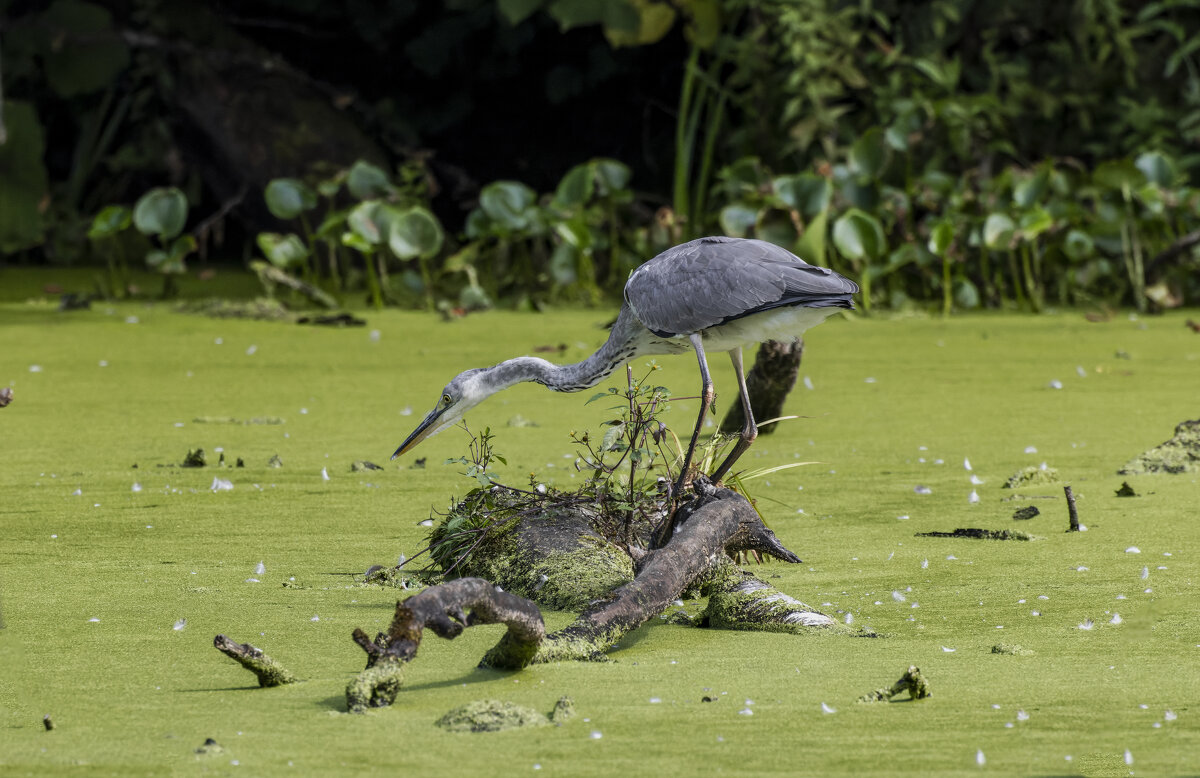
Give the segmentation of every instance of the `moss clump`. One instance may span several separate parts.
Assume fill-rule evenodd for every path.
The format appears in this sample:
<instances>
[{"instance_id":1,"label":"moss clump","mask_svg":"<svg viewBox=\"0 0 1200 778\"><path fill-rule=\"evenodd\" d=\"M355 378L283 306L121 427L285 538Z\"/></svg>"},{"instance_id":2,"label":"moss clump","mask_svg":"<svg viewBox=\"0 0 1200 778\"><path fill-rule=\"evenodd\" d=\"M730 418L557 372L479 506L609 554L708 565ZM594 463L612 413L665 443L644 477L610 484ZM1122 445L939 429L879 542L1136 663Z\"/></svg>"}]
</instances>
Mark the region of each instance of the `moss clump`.
<instances>
[{"instance_id":1,"label":"moss clump","mask_svg":"<svg viewBox=\"0 0 1200 778\"><path fill-rule=\"evenodd\" d=\"M570 505L557 508L551 501L531 500L527 495L499 487L474 490L436 526L429 536L434 558L452 577L479 576L512 593L532 600L541 606L553 610L580 611L593 601L634 579L633 561L623 550L600 537L593 526L592 517L586 510Z\"/></svg>"},{"instance_id":2,"label":"moss clump","mask_svg":"<svg viewBox=\"0 0 1200 778\"><path fill-rule=\"evenodd\" d=\"M1057 483L1061 481L1057 468L1049 467L1029 466L1017 472L1009 478L1003 488L1014 489L1023 487Z\"/></svg>"},{"instance_id":3,"label":"moss clump","mask_svg":"<svg viewBox=\"0 0 1200 778\"><path fill-rule=\"evenodd\" d=\"M460 732L492 732L524 727L539 727L548 725L550 721L544 713L512 703L495 700L482 700L471 702L451 710L434 723L438 726L449 731Z\"/></svg>"},{"instance_id":4,"label":"moss clump","mask_svg":"<svg viewBox=\"0 0 1200 778\"><path fill-rule=\"evenodd\" d=\"M347 710L352 713L364 713L369 707L386 707L393 703L400 690L403 680L403 664L392 661L377 664L364 670L348 683L345 692L347 703Z\"/></svg>"},{"instance_id":5,"label":"moss clump","mask_svg":"<svg viewBox=\"0 0 1200 778\"><path fill-rule=\"evenodd\" d=\"M1191 472L1200 472L1200 419L1183 421L1176 427L1174 436L1156 447L1152 448L1128 461L1117 473L1123 475L1136 475L1158 473L1179 474Z\"/></svg>"},{"instance_id":6,"label":"moss clump","mask_svg":"<svg viewBox=\"0 0 1200 778\"><path fill-rule=\"evenodd\" d=\"M1000 643L995 645L991 649L992 654L1030 656L1035 653L1033 650L1025 648L1017 644Z\"/></svg>"},{"instance_id":7,"label":"moss clump","mask_svg":"<svg viewBox=\"0 0 1200 778\"><path fill-rule=\"evenodd\" d=\"M574 704L571 698L564 696L557 701L549 716L551 722L559 725L574 717L576 713Z\"/></svg>"},{"instance_id":8,"label":"moss clump","mask_svg":"<svg viewBox=\"0 0 1200 778\"><path fill-rule=\"evenodd\" d=\"M904 674L889 688L878 688L860 697L856 702L863 703L868 703L888 701L896 695L908 691L911 700L925 699L933 695L927 681L916 666L910 666Z\"/></svg>"}]
</instances>

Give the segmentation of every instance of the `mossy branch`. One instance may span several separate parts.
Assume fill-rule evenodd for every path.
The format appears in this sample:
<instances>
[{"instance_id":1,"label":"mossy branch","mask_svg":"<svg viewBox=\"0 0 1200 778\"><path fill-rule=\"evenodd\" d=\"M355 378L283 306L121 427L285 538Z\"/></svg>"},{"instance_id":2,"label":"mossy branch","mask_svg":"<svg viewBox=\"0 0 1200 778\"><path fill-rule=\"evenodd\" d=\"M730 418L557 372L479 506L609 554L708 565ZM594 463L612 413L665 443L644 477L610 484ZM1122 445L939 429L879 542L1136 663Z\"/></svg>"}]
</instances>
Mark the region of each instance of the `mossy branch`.
<instances>
[{"instance_id":1,"label":"mossy branch","mask_svg":"<svg viewBox=\"0 0 1200 778\"><path fill-rule=\"evenodd\" d=\"M257 648L247 643L238 643L222 634L217 634L213 643L215 648L236 661L248 670L255 674L261 687L273 687L296 682L297 678L287 669Z\"/></svg>"},{"instance_id":2,"label":"mossy branch","mask_svg":"<svg viewBox=\"0 0 1200 778\"><path fill-rule=\"evenodd\" d=\"M677 512L682 523L666 545L641 558L636 578L585 610L571 626L546 637L533 660L539 662L574 660L593 661L598 659L627 633L661 613L692 583L718 566L733 552L756 550L788 562L797 563L801 560L781 544L745 498L728 489L714 487L703 481L696 481L697 497Z\"/></svg>"},{"instance_id":3,"label":"mossy branch","mask_svg":"<svg viewBox=\"0 0 1200 778\"><path fill-rule=\"evenodd\" d=\"M528 600L499 590L486 580L478 578L463 578L432 587L397 603L394 616L387 633L381 633L372 641L362 629L356 629L352 637L368 656L366 669L350 682L346 689L347 705L350 712L362 712L368 707L380 707L392 704L401 688L403 665L414 659L426 627L444 639L454 639L468 627L481 624L504 623L509 629L489 654L488 666L504 669L520 669L530 662L545 633L544 622L536 605Z\"/></svg>"}]
</instances>

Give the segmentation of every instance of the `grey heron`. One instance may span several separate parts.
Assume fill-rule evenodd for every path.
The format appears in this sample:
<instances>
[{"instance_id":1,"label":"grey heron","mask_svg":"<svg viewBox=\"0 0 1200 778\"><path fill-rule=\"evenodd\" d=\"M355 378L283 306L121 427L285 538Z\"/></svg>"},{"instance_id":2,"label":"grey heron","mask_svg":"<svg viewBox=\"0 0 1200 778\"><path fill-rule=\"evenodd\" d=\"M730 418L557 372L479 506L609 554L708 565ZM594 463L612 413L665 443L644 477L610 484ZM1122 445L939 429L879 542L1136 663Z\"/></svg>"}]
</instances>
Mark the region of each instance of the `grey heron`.
<instances>
[{"instance_id":1,"label":"grey heron","mask_svg":"<svg viewBox=\"0 0 1200 778\"><path fill-rule=\"evenodd\" d=\"M627 361L645 355L696 353L702 380L701 407L676 485L676 493L683 487L706 414L715 396L705 351L728 351L734 368L746 421L735 447L710 478L718 482L758 436L750 405L743 367L742 347L763 341L796 338L840 309L853 309L852 295L860 290L857 284L829 269L810 265L785 249L763 240L710 236L672 247L633 270L624 289L624 303L605 343L593 355L576 364L558 365L536 357L517 357L487 368L468 369L447 383L437 404L392 455L392 460L410 450L426 438L457 422L466 412L491 395L522 382L535 382L555 391L572 392L595 386Z\"/></svg>"}]
</instances>

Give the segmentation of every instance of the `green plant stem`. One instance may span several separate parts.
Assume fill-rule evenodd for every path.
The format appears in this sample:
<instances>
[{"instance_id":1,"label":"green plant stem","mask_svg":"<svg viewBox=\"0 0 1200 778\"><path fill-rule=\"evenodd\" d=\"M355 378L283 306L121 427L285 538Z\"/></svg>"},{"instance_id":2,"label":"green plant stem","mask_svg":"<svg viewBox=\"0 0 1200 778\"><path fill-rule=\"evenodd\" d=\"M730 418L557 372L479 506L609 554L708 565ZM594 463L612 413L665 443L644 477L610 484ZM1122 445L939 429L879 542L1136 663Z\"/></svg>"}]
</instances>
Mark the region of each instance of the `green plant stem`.
<instances>
[{"instance_id":1,"label":"green plant stem","mask_svg":"<svg viewBox=\"0 0 1200 778\"><path fill-rule=\"evenodd\" d=\"M943 294L943 317L948 318L951 312L952 306L951 273L951 260L948 256L943 258L942 264L943 268L942 278Z\"/></svg>"},{"instance_id":2,"label":"green plant stem","mask_svg":"<svg viewBox=\"0 0 1200 778\"><path fill-rule=\"evenodd\" d=\"M1028 243L1022 243L1020 251L1021 257L1021 269L1025 287L1033 313L1040 313L1042 308L1041 292L1034 277L1031 259L1032 246Z\"/></svg>"},{"instance_id":3,"label":"green plant stem","mask_svg":"<svg viewBox=\"0 0 1200 778\"><path fill-rule=\"evenodd\" d=\"M689 213L688 181L690 177L690 171L695 129L694 123L693 98L699 54L699 47L692 43L685 66L676 121L673 205L677 219L684 224L688 221Z\"/></svg>"},{"instance_id":4,"label":"green plant stem","mask_svg":"<svg viewBox=\"0 0 1200 778\"><path fill-rule=\"evenodd\" d=\"M432 311L435 307L433 293L433 281L428 264L428 260L422 256L417 259L422 279L423 293L426 311Z\"/></svg>"},{"instance_id":5,"label":"green plant stem","mask_svg":"<svg viewBox=\"0 0 1200 778\"><path fill-rule=\"evenodd\" d=\"M726 93L722 90L713 90L708 93L710 106L699 171L693 183L694 193L694 219L697 228L703 226L700 222L706 214L706 200L718 133L723 122ZM714 71L721 65L719 61L713 64Z\"/></svg>"},{"instance_id":6,"label":"green plant stem","mask_svg":"<svg viewBox=\"0 0 1200 778\"><path fill-rule=\"evenodd\" d=\"M1010 278L1013 288L1014 296L1018 305L1024 307L1027 303L1022 284L1015 249L1010 248L1007 252Z\"/></svg>"},{"instance_id":7,"label":"green plant stem","mask_svg":"<svg viewBox=\"0 0 1200 778\"><path fill-rule=\"evenodd\" d=\"M363 253L368 287L372 304L377 310L383 308L383 302L382 295L375 265L374 251Z\"/></svg>"}]
</instances>

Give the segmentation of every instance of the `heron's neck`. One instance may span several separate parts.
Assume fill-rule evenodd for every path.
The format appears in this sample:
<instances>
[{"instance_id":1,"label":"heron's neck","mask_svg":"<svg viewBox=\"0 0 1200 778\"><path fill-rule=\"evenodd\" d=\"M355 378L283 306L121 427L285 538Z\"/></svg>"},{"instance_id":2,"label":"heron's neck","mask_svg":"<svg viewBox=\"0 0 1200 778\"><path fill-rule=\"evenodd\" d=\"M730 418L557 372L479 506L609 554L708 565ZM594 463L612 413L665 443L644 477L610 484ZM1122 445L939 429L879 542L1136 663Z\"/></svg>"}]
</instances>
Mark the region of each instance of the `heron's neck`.
<instances>
[{"instance_id":1,"label":"heron's neck","mask_svg":"<svg viewBox=\"0 0 1200 778\"><path fill-rule=\"evenodd\" d=\"M520 357L508 360L490 368L492 382L500 388L507 388L522 382L537 382L555 391L573 392L594 386L602 381L637 353L637 329L627 307L623 307L606 343L588 358L578 363L558 365L536 357Z\"/></svg>"}]
</instances>

